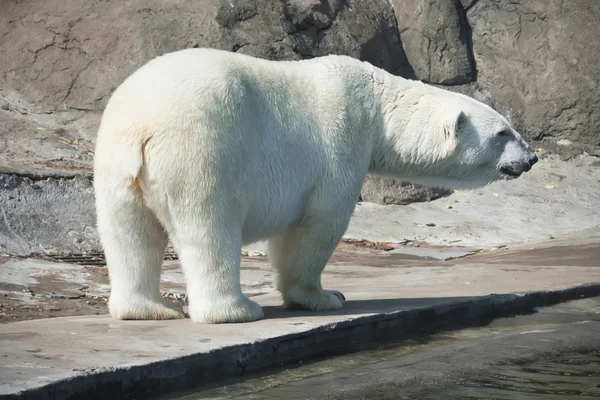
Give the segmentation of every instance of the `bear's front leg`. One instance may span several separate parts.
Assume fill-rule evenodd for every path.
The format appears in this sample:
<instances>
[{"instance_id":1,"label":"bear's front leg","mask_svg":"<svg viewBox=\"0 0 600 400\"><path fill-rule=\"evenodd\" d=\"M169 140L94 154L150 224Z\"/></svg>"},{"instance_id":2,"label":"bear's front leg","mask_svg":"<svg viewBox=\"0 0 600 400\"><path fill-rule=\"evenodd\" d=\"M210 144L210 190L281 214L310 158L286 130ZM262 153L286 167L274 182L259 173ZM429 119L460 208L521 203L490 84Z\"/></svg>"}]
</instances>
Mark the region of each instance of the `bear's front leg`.
<instances>
[{"instance_id":1,"label":"bear's front leg","mask_svg":"<svg viewBox=\"0 0 600 400\"><path fill-rule=\"evenodd\" d=\"M278 288L281 292L286 307L322 311L342 308L345 298L341 292L334 290L323 290L321 283L321 274L348 226L350 212L341 216L338 209L336 213L320 216L313 215L305 217L300 224L284 234L270 240L269 245L269 256L273 265L278 270Z\"/></svg>"},{"instance_id":2,"label":"bear's front leg","mask_svg":"<svg viewBox=\"0 0 600 400\"><path fill-rule=\"evenodd\" d=\"M261 307L256 303L250 300L242 293L240 281L240 263L242 242L241 237L241 232L231 233L226 233L216 230L203 235L203 240L189 240L181 241L177 246L184 272L186 277L189 306L188 312L190 317L194 322L209 323L236 323L253 321L263 318L264 314Z\"/></svg>"}]
</instances>

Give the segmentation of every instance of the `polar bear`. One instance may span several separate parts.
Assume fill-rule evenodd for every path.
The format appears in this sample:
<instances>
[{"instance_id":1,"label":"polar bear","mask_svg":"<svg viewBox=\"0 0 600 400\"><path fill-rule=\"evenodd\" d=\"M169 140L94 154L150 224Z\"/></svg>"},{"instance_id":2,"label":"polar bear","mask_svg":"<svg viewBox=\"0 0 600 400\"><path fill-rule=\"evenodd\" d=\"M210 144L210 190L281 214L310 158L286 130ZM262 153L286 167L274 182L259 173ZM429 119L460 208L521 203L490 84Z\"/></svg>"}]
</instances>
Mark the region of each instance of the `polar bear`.
<instances>
[{"instance_id":1,"label":"polar bear","mask_svg":"<svg viewBox=\"0 0 600 400\"><path fill-rule=\"evenodd\" d=\"M537 159L531 148L499 113L472 98L392 75L358 59L334 55L300 61L271 61L214 49L188 49L160 56L133 73L113 92L104 112L98 134L94 165L94 177L98 231L105 251L112 288L109 303L110 314L116 319L168 319L185 317L180 307L160 297L159 284L164 251L169 237L179 255L187 284L190 318L197 323L250 322L264 317L260 306L243 295L240 284L240 257L242 244L269 239L268 256L278 274L277 285L285 306L318 311L342 308L345 298L339 291L323 289L320 275L346 230L367 173L392 176L417 183L453 188L476 188L501 179L513 179L530 169Z\"/></svg>"}]
</instances>

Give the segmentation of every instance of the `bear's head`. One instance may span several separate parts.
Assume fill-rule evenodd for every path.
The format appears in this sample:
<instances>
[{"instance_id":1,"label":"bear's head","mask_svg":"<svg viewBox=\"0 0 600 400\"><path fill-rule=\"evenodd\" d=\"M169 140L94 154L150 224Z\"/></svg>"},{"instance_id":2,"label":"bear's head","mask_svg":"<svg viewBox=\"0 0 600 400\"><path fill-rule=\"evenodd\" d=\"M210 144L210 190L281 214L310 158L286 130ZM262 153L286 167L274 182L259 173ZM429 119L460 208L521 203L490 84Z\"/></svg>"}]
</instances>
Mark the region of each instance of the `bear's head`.
<instances>
[{"instance_id":1,"label":"bear's head","mask_svg":"<svg viewBox=\"0 0 600 400\"><path fill-rule=\"evenodd\" d=\"M507 119L487 105L464 95L443 90L434 90L415 99L414 107L400 119L391 118L397 122L387 137L388 144L403 165L396 169L404 179L417 183L454 189L465 189L482 187L494 181L515 179L532 168L538 160L533 150L512 126Z\"/></svg>"}]
</instances>

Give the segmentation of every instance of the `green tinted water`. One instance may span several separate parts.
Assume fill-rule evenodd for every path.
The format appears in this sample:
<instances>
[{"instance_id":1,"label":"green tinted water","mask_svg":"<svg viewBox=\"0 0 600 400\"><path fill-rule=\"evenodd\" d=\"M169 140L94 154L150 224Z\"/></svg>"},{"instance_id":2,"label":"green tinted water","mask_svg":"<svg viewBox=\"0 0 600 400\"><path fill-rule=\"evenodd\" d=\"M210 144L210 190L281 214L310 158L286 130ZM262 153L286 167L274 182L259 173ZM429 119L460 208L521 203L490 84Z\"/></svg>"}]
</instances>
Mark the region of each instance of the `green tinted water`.
<instances>
[{"instance_id":1,"label":"green tinted water","mask_svg":"<svg viewBox=\"0 0 600 400\"><path fill-rule=\"evenodd\" d=\"M308 363L227 382L221 386L183 397L177 400L231 399L297 400L312 399L371 399L375 400L408 399L422 400L437 399L481 399L508 400L543 399L554 400L589 399L600 398L600 338L594 342L593 350L568 353L561 353L556 357L546 355L542 360L515 365L496 365L487 369L485 373L462 376L454 381L445 381L441 384L430 377L417 373L417 384L404 383L397 385L388 381L378 384L372 381L382 375L380 371L385 370L387 376L394 373L394 362L412 357L438 352L438 356L450 356L475 343L516 334L533 333L535 340L543 341L548 339L543 332L553 332L560 326L576 326L588 333L593 332L588 327L600 320L600 298L589 298L542 309L537 314L499 319L485 327L466 329L438 334L427 338L406 342L401 345ZM514 347L514 340L499 342L502 346ZM406 373L406 365L402 365L403 370L398 369L398 376ZM367 390L356 384L367 382ZM502 353L504 348L500 347L493 352ZM440 379L449 371L441 370ZM353 392L353 386L361 389ZM481 359L487 354L480 354Z\"/></svg>"},{"instance_id":2,"label":"green tinted water","mask_svg":"<svg viewBox=\"0 0 600 400\"><path fill-rule=\"evenodd\" d=\"M521 365L512 365L498 366L495 372L484 378L464 381L459 384L439 389L420 390L409 394L398 395L397 393L384 398L378 395L377 399L403 399L426 400L441 399L458 400L501 399L514 400L537 399L559 400L600 398L600 351L590 354L570 354L557 359Z\"/></svg>"}]
</instances>

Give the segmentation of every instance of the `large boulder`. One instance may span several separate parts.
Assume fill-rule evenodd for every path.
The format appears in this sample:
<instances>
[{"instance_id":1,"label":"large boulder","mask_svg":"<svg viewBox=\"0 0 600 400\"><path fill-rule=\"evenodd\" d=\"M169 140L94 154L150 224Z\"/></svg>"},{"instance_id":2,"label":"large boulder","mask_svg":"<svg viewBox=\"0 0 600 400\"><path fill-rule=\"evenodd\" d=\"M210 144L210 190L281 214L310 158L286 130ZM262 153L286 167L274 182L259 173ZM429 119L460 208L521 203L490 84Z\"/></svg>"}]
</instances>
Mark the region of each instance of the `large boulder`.
<instances>
[{"instance_id":1,"label":"large boulder","mask_svg":"<svg viewBox=\"0 0 600 400\"><path fill-rule=\"evenodd\" d=\"M390 0L395 10L406 55L417 78L430 83L443 85L450 90L457 90L475 97L491 105L510 118L519 130L529 139L551 139L551 143L561 139L568 139L581 148L600 145L600 69L597 64L600 53L600 8L597 0L580 0L576 2L565 2L561 0L525 0L517 2L510 0ZM469 84L463 88L455 85Z\"/></svg>"},{"instance_id":2,"label":"large boulder","mask_svg":"<svg viewBox=\"0 0 600 400\"><path fill-rule=\"evenodd\" d=\"M429 187L425 187L400 180L371 176L367 176L361 191L361 200L367 202L382 204L387 204L404 205L416 202L427 202L447 195L451 191L441 188Z\"/></svg>"},{"instance_id":3,"label":"large boulder","mask_svg":"<svg viewBox=\"0 0 600 400\"><path fill-rule=\"evenodd\" d=\"M394 8L407 57L416 78L425 82L447 85L468 83L475 79L475 68L469 41L468 26L463 8L456 0L390 0Z\"/></svg>"},{"instance_id":4,"label":"large boulder","mask_svg":"<svg viewBox=\"0 0 600 400\"><path fill-rule=\"evenodd\" d=\"M597 63L600 53L600 5L597 0L580 0L573 2L558 0L525 0L517 2L509 0L478 1L469 8L467 15L472 31L473 50L478 72L477 84L492 104L502 112L510 115L517 126L527 137L535 139L549 138L566 139L579 144L600 145L600 68Z\"/></svg>"}]
</instances>

